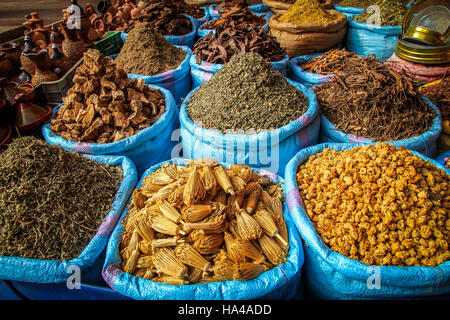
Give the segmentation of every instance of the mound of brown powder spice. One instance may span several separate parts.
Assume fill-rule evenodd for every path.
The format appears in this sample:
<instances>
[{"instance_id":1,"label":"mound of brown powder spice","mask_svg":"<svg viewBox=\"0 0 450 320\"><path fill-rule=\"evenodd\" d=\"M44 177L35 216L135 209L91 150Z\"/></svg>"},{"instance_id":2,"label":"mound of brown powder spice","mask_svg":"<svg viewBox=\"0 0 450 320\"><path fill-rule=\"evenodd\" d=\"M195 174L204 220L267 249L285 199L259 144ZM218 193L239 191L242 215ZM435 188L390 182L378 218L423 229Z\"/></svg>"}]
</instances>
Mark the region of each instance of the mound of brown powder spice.
<instances>
[{"instance_id":1,"label":"mound of brown powder spice","mask_svg":"<svg viewBox=\"0 0 450 320\"><path fill-rule=\"evenodd\" d=\"M142 22L138 24L130 31L124 44L119 54L115 60L118 67L124 69L127 73L131 73L143 75L151 76L163 73L167 71L176 69L182 63L185 58L187 53L183 50L169 43L161 34L154 32L150 24Z\"/></svg>"}]
</instances>

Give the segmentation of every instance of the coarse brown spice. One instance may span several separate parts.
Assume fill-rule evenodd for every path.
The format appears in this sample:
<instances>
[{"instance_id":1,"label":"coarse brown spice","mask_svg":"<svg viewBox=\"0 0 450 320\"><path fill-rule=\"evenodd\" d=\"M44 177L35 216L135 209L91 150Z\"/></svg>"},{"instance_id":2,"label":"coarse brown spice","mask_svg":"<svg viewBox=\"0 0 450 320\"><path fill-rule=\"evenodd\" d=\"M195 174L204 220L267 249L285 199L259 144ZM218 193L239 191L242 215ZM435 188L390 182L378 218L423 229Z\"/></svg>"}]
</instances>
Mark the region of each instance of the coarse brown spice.
<instances>
[{"instance_id":1,"label":"coarse brown spice","mask_svg":"<svg viewBox=\"0 0 450 320\"><path fill-rule=\"evenodd\" d=\"M326 149L319 153L308 158L306 162L299 166L296 178L301 196L305 204L307 213L319 235L330 248L348 257L370 265L401 266L436 266L450 260L449 242L450 238L450 176L429 162L422 159L403 147L397 148L386 143L373 144L341 151Z\"/></svg>"},{"instance_id":2,"label":"coarse brown spice","mask_svg":"<svg viewBox=\"0 0 450 320\"><path fill-rule=\"evenodd\" d=\"M183 50L171 44L160 34L154 31L150 24L144 22L139 24L129 32L128 36L115 61L118 67L123 69L128 73L150 76L158 75L167 71L177 69L185 58L187 53Z\"/></svg>"}]
</instances>

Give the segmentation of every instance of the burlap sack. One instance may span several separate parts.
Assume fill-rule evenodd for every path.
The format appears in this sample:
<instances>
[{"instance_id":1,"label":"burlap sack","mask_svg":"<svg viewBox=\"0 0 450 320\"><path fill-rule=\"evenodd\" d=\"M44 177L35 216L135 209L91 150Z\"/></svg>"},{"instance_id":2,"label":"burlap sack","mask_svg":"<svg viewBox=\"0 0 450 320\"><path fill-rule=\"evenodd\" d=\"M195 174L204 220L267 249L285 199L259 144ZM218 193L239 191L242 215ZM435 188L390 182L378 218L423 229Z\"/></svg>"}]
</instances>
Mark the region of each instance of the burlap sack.
<instances>
[{"instance_id":1,"label":"burlap sack","mask_svg":"<svg viewBox=\"0 0 450 320\"><path fill-rule=\"evenodd\" d=\"M346 23L347 17L343 14L335 10L330 10L330 13L337 18L330 23L320 24L307 23L299 26L291 23L277 21L280 15L275 15L269 20L270 34L274 36L280 44L287 52L291 58L298 56L317 52L321 52L338 47L344 38L347 30Z\"/></svg>"}]
</instances>

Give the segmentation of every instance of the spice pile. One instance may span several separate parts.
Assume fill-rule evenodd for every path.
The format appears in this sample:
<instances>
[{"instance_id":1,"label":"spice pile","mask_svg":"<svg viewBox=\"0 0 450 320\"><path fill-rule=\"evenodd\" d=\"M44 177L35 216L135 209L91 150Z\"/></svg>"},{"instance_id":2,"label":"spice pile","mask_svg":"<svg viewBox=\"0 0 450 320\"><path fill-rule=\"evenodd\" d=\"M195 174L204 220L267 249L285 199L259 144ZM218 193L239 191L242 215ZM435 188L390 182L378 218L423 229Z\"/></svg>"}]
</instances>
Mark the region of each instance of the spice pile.
<instances>
[{"instance_id":1,"label":"spice pile","mask_svg":"<svg viewBox=\"0 0 450 320\"><path fill-rule=\"evenodd\" d=\"M115 60L117 67L124 69L127 73L131 73L150 76L156 75L171 70L177 69L186 57L186 52L180 48L176 47L170 43L160 34L152 31L152 26L148 23L144 22L139 24L130 31L125 42L122 47L119 54Z\"/></svg>"},{"instance_id":2,"label":"spice pile","mask_svg":"<svg viewBox=\"0 0 450 320\"><path fill-rule=\"evenodd\" d=\"M446 76L436 84L424 86L420 88L420 92L439 108L441 115L443 121L450 120L450 76Z\"/></svg>"},{"instance_id":3,"label":"spice pile","mask_svg":"<svg viewBox=\"0 0 450 320\"><path fill-rule=\"evenodd\" d=\"M404 15L406 14L407 8L402 0L378 0L372 3L380 8L380 26L400 26L402 23ZM362 13L354 18L354 21L361 23L375 24L377 22L374 18L374 12L367 9L365 9Z\"/></svg>"},{"instance_id":4,"label":"spice pile","mask_svg":"<svg viewBox=\"0 0 450 320\"><path fill-rule=\"evenodd\" d=\"M218 130L224 133L231 130L249 130L260 131L277 129L300 117L307 110L308 102L305 96L285 79L281 73L273 69L270 63L257 54L251 53L234 55L209 81L202 85L189 99L187 110L189 117L195 122L205 128Z\"/></svg>"},{"instance_id":5,"label":"spice pile","mask_svg":"<svg viewBox=\"0 0 450 320\"><path fill-rule=\"evenodd\" d=\"M286 12L278 18L278 21L283 22L288 22L296 25L300 25L308 23L319 24L325 24L330 22L336 20L336 16L332 15L328 10L324 9L322 5L316 0L297 0Z\"/></svg>"},{"instance_id":6,"label":"spice pile","mask_svg":"<svg viewBox=\"0 0 450 320\"><path fill-rule=\"evenodd\" d=\"M115 142L131 136L155 123L165 111L165 101L164 96L160 91L145 85L145 79L132 79L127 77L127 73L122 69L118 68L112 59L101 54L98 50L91 49L84 53L84 61L76 70L73 80L74 86L68 90L67 95L64 99L64 103L58 111L51 123L50 129L56 134L69 140L82 142L103 143Z\"/></svg>"},{"instance_id":7,"label":"spice pile","mask_svg":"<svg viewBox=\"0 0 450 320\"><path fill-rule=\"evenodd\" d=\"M69 260L78 257L96 232L104 218L110 209L123 177L121 168L97 163L78 154L67 151L58 146L51 146L44 142L32 137L16 138L6 150L0 153L0 255L50 260Z\"/></svg>"},{"instance_id":8,"label":"spice pile","mask_svg":"<svg viewBox=\"0 0 450 320\"><path fill-rule=\"evenodd\" d=\"M197 19L200 19L205 17L205 12L201 6L199 5L186 3L184 0L165 0L166 3L172 3L176 7L178 11Z\"/></svg>"},{"instance_id":9,"label":"spice pile","mask_svg":"<svg viewBox=\"0 0 450 320\"><path fill-rule=\"evenodd\" d=\"M257 53L269 61L274 62L280 61L284 58L286 54L285 50L281 48L277 40L266 32L261 28L250 24L242 24L234 25L233 20L228 27L218 26L215 33L210 33L196 42L193 48L193 54L196 55L197 65L202 61L212 63L223 64L227 62L236 54L241 53L252 52Z\"/></svg>"},{"instance_id":10,"label":"spice pile","mask_svg":"<svg viewBox=\"0 0 450 320\"><path fill-rule=\"evenodd\" d=\"M430 128L436 113L433 109L424 102L418 91L417 85L409 76L392 71L388 66L376 61L373 56L360 59L359 63L348 69L344 75L335 75L332 80L317 87L315 91L321 107L321 111L337 129L345 133L368 138L377 141L397 140L410 138L422 134Z\"/></svg>"},{"instance_id":11,"label":"spice pile","mask_svg":"<svg viewBox=\"0 0 450 320\"><path fill-rule=\"evenodd\" d=\"M297 175L298 186L308 214L318 233L330 248L348 257L370 265L409 266L435 266L450 260L449 240L450 236L450 177L442 170L414 155L403 147L398 149L385 143L378 143L375 147L371 145L340 151L326 149L322 152L311 157L299 167Z\"/></svg>"},{"instance_id":12,"label":"spice pile","mask_svg":"<svg viewBox=\"0 0 450 320\"><path fill-rule=\"evenodd\" d=\"M249 280L274 267L285 262L289 245L288 233L283 216L282 189L267 178L258 175L245 165L231 165L229 170L214 161L194 160L185 167L167 163L150 175L144 178L143 185L133 193L132 202L124 224L125 231L122 237L120 249L123 270L138 277L169 284L177 285L234 280Z\"/></svg>"},{"instance_id":13,"label":"spice pile","mask_svg":"<svg viewBox=\"0 0 450 320\"><path fill-rule=\"evenodd\" d=\"M184 35L193 31L193 27L189 19L180 12L175 4L172 2L153 0L149 0L138 16L131 19L128 23L125 32L130 32L135 25L141 22L146 22L150 23L151 27L154 32L158 32L164 35Z\"/></svg>"},{"instance_id":14,"label":"spice pile","mask_svg":"<svg viewBox=\"0 0 450 320\"><path fill-rule=\"evenodd\" d=\"M217 29L219 26L230 27L238 26L244 24L251 24L257 26L262 26L266 24L266 21L264 17L255 15L250 11L248 7L237 7L227 11L222 14L222 18L220 19L213 20L209 22L204 24L200 29Z\"/></svg>"},{"instance_id":15,"label":"spice pile","mask_svg":"<svg viewBox=\"0 0 450 320\"><path fill-rule=\"evenodd\" d=\"M332 74L343 73L354 68L354 66L360 63L361 59L356 53L348 51L345 49L335 49L326 52L326 53L315 58L305 63L301 61L298 62L298 66L304 70L308 72L319 74Z\"/></svg>"},{"instance_id":16,"label":"spice pile","mask_svg":"<svg viewBox=\"0 0 450 320\"><path fill-rule=\"evenodd\" d=\"M377 0L343 0L339 2L338 1L337 5L343 7L347 7L362 8L364 9L370 6L375 4Z\"/></svg>"}]
</instances>

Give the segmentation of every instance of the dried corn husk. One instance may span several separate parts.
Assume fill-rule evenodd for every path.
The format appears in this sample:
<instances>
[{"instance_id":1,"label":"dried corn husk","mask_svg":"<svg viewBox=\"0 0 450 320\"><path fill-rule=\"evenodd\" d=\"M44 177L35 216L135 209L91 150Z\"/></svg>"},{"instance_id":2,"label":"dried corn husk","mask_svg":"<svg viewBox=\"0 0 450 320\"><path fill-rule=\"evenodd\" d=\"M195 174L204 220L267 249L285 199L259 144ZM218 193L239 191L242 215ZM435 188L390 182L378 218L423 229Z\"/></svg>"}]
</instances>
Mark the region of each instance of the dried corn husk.
<instances>
[{"instance_id":1,"label":"dried corn husk","mask_svg":"<svg viewBox=\"0 0 450 320\"><path fill-rule=\"evenodd\" d=\"M200 221L202 220L211 214L215 208L216 207L211 204L201 204L197 205L193 205L185 208L182 213L183 219L187 222L191 223Z\"/></svg>"},{"instance_id":2,"label":"dried corn husk","mask_svg":"<svg viewBox=\"0 0 450 320\"><path fill-rule=\"evenodd\" d=\"M203 167L202 173L202 177L206 191L210 191L216 188L217 184L216 178L215 177L209 166L208 167L207 165Z\"/></svg>"},{"instance_id":3,"label":"dried corn husk","mask_svg":"<svg viewBox=\"0 0 450 320\"><path fill-rule=\"evenodd\" d=\"M271 238L265 234L263 236L258 239L259 244L264 254L270 263L275 264L273 265L278 265L283 263L286 262L286 255L283 249Z\"/></svg>"},{"instance_id":4,"label":"dried corn husk","mask_svg":"<svg viewBox=\"0 0 450 320\"><path fill-rule=\"evenodd\" d=\"M153 204L155 203L157 199L168 199L169 196L179 188L179 182L174 182L170 184L163 187L156 192L157 193L152 194L146 202L148 204Z\"/></svg>"},{"instance_id":5,"label":"dried corn husk","mask_svg":"<svg viewBox=\"0 0 450 320\"><path fill-rule=\"evenodd\" d=\"M167 175L174 180L178 178L178 170L176 165L170 163L166 163L161 167L161 171Z\"/></svg>"},{"instance_id":6,"label":"dried corn husk","mask_svg":"<svg viewBox=\"0 0 450 320\"><path fill-rule=\"evenodd\" d=\"M182 235L186 234L185 232L181 230L180 226L175 223L167 218L167 217L160 215L156 215L149 217L149 222L152 228L156 231L165 234L174 236L177 235L181 234Z\"/></svg>"},{"instance_id":7,"label":"dried corn husk","mask_svg":"<svg viewBox=\"0 0 450 320\"><path fill-rule=\"evenodd\" d=\"M167 174L161 171L157 171L159 172L155 172L149 176L148 175L148 179L147 183L151 183L149 184L164 186L174 182L174 178L173 178Z\"/></svg>"},{"instance_id":8,"label":"dried corn husk","mask_svg":"<svg viewBox=\"0 0 450 320\"><path fill-rule=\"evenodd\" d=\"M256 239L260 238L263 232L260 226L257 221L244 210L240 209L236 215L237 226L237 231L240 236L240 238L249 240L250 239Z\"/></svg>"},{"instance_id":9,"label":"dried corn husk","mask_svg":"<svg viewBox=\"0 0 450 320\"><path fill-rule=\"evenodd\" d=\"M247 200L246 206L245 209L247 213L252 214L256 208L257 206L257 204L260 198L261 190L261 188L258 184L258 187L255 187L253 191L250 194Z\"/></svg>"},{"instance_id":10,"label":"dried corn husk","mask_svg":"<svg viewBox=\"0 0 450 320\"><path fill-rule=\"evenodd\" d=\"M241 255L249 258L253 260L256 264L260 264L264 262L265 258L263 254L248 240L242 239L234 239L233 244L234 250L240 252ZM238 262L240 261L235 261Z\"/></svg>"},{"instance_id":11,"label":"dried corn husk","mask_svg":"<svg viewBox=\"0 0 450 320\"><path fill-rule=\"evenodd\" d=\"M187 281L190 283L198 283L203 278L203 274L204 274L203 270L193 267L191 268L189 268L189 274L187 278Z\"/></svg>"},{"instance_id":12,"label":"dried corn husk","mask_svg":"<svg viewBox=\"0 0 450 320\"><path fill-rule=\"evenodd\" d=\"M168 201L173 205L179 207L184 203L183 200L184 191L185 187L185 184L179 186L175 191L168 196Z\"/></svg>"},{"instance_id":13,"label":"dried corn husk","mask_svg":"<svg viewBox=\"0 0 450 320\"><path fill-rule=\"evenodd\" d=\"M274 238L274 237L282 244L282 248L288 247L288 243L280 236L278 228L272 217L268 211L264 210L261 210L256 212L253 216L262 228L270 237Z\"/></svg>"},{"instance_id":14,"label":"dried corn husk","mask_svg":"<svg viewBox=\"0 0 450 320\"><path fill-rule=\"evenodd\" d=\"M227 203L227 197L226 193L222 190L219 190L216 195L214 202L219 203L223 205L226 205Z\"/></svg>"},{"instance_id":15,"label":"dried corn husk","mask_svg":"<svg viewBox=\"0 0 450 320\"><path fill-rule=\"evenodd\" d=\"M151 255L147 255L145 256L140 256L137 262L137 268L154 268L153 258Z\"/></svg>"},{"instance_id":16,"label":"dried corn husk","mask_svg":"<svg viewBox=\"0 0 450 320\"><path fill-rule=\"evenodd\" d=\"M224 232L224 237L225 243L227 250L228 257L235 262L243 262L247 261L246 257L242 252L239 247L237 247L235 239L230 233L226 232Z\"/></svg>"},{"instance_id":17,"label":"dried corn husk","mask_svg":"<svg viewBox=\"0 0 450 320\"><path fill-rule=\"evenodd\" d=\"M139 247L139 242L140 238L139 234L137 230L134 230L132 234L131 239L127 247L129 252L133 252L133 251L138 249Z\"/></svg>"},{"instance_id":18,"label":"dried corn husk","mask_svg":"<svg viewBox=\"0 0 450 320\"><path fill-rule=\"evenodd\" d=\"M238 176L232 176L231 175L230 180L233 186L233 191L234 189L235 193L240 193L244 191L246 187L246 183L243 179Z\"/></svg>"},{"instance_id":19,"label":"dried corn husk","mask_svg":"<svg viewBox=\"0 0 450 320\"><path fill-rule=\"evenodd\" d=\"M158 248L155 252L153 259L154 266L156 267L158 274L163 273L167 275L181 279L185 279L187 276L187 267L177 259L173 250L168 248Z\"/></svg>"},{"instance_id":20,"label":"dried corn husk","mask_svg":"<svg viewBox=\"0 0 450 320\"><path fill-rule=\"evenodd\" d=\"M181 279L176 277L168 276L160 276L162 277L153 278L152 280L157 282L172 285L185 285L190 283L186 280Z\"/></svg>"},{"instance_id":21,"label":"dried corn husk","mask_svg":"<svg viewBox=\"0 0 450 320\"><path fill-rule=\"evenodd\" d=\"M224 281L233 280L234 266L234 262L229 258L227 254L224 250L220 250L220 251L214 259L213 258L214 263L213 267L214 277L217 281Z\"/></svg>"},{"instance_id":22,"label":"dried corn husk","mask_svg":"<svg viewBox=\"0 0 450 320\"><path fill-rule=\"evenodd\" d=\"M181 243L185 242L185 239L181 238L173 237L169 238L165 238L155 239L151 244L153 252L156 248L169 247L173 247Z\"/></svg>"},{"instance_id":23,"label":"dried corn husk","mask_svg":"<svg viewBox=\"0 0 450 320\"><path fill-rule=\"evenodd\" d=\"M197 167L194 167L190 174L185 187L183 195L183 199L184 203L188 206L194 204L204 198L206 193L204 186Z\"/></svg>"},{"instance_id":24,"label":"dried corn husk","mask_svg":"<svg viewBox=\"0 0 450 320\"><path fill-rule=\"evenodd\" d=\"M241 280L246 281L255 278L267 270L265 266L261 264L257 264L245 262L240 262L242 263L236 263L234 266L233 279L236 280Z\"/></svg>"},{"instance_id":25,"label":"dried corn husk","mask_svg":"<svg viewBox=\"0 0 450 320\"><path fill-rule=\"evenodd\" d=\"M122 267L123 271L128 273L133 274L137 266L139 255L139 251L140 250L136 249L132 251L130 256L122 265Z\"/></svg>"},{"instance_id":26,"label":"dried corn husk","mask_svg":"<svg viewBox=\"0 0 450 320\"><path fill-rule=\"evenodd\" d=\"M265 205L269 211L272 215L278 215L282 216L283 212L283 206L280 200L281 199L271 197L264 189L261 193L261 197Z\"/></svg>"},{"instance_id":27,"label":"dried corn husk","mask_svg":"<svg viewBox=\"0 0 450 320\"><path fill-rule=\"evenodd\" d=\"M228 194L234 195L235 193L233 186L230 180L230 179L222 166L216 166L214 169L214 174L218 183L223 190Z\"/></svg>"},{"instance_id":28,"label":"dried corn husk","mask_svg":"<svg viewBox=\"0 0 450 320\"><path fill-rule=\"evenodd\" d=\"M145 255L151 255L153 254L153 250L152 243L153 241L150 242L145 240L143 240L139 242L139 250Z\"/></svg>"},{"instance_id":29,"label":"dried corn husk","mask_svg":"<svg viewBox=\"0 0 450 320\"><path fill-rule=\"evenodd\" d=\"M152 280L154 278L155 274L152 270L148 269L147 270L145 273L142 277L143 278L148 280Z\"/></svg>"},{"instance_id":30,"label":"dried corn husk","mask_svg":"<svg viewBox=\"0 0 450 320\"><path fill-rule=\"evenodd\" d=\"M139 210L143 208L147 199L147 198L141 191L141 189L137 189L133 191L132 199L132 203L135 208Z\"/></svg>"},{"instance_id":31,"label":"dried corn husk","mask_svg":"<svg viewBox=\"0 0 450 320\"><path fill-rule=\"evenodd\" d=\"M198 239L197 238L193 244L193 246L199 253L207 255L208 254L212 254L216 253L224 241L224 237L223 234L219 233L214 233L210 234L206 234L208 235L201 234L201 235Z\"/></svg>"},{"instance_id":32,"label":"dried corn husk","mask_svg":"<svg viewBox=\"0 0 450 320\"><path fill-rule=\"evenodd\" d=\"M179 223L181 219L181 216L177 209L173 206L166 200L162 199L159 199L155 202L157 203L162 214L172 221L176 223Z\"/></svg>"},{"instance_id":33,"label":"dried corn husk","mask_svg":"<svg viewBox=\"0 0 450 320\"><path fill-rule=\"evenodd\" d=\"M183 263L190 266L200 269L205 272L209 272L212 271L210 263L205 259L190 245L186 243L183 243L176 246L174 250L176 257Z\"/></svg>"},{"instance_id":34,"label":"dried corn husk","mask_svg":"<svg viewBox=\"0 0 450 320\"><path fill-rule=\"evenodd\" d=\"M136 231L143 240L149 242L153 241L154 237L154 233L152 228L148 220L143 217L142 217L135 222Z\"/></svg>"}]
</instances>

